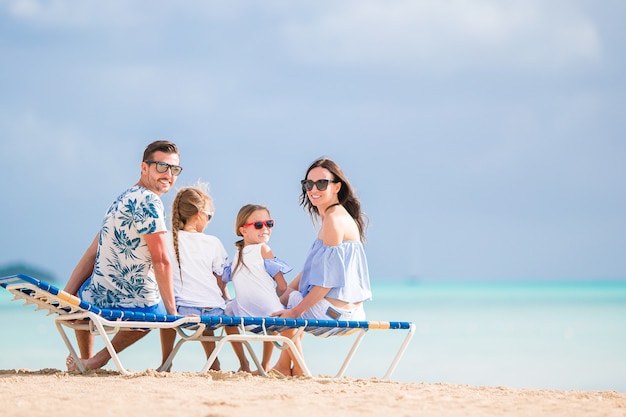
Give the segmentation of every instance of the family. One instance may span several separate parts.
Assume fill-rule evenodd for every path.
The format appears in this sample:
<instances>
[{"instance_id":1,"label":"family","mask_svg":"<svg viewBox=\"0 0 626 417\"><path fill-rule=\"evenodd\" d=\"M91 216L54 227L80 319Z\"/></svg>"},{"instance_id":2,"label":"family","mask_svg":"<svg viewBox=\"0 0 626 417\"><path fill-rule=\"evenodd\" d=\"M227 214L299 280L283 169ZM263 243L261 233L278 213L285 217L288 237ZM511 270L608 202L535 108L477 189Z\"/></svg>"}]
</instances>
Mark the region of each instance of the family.
<instances>
[{"instance_id":1,"label":"family","mask_svg":"<svg viewBox=\"0 0 626 417\"><path fill-rule=\"evenodd\" d=\"M178 148L173 142L159 140L148 145L144 150L139 181L120 195L109 208L98 232L74 269L65 287L66 291L100 307L173 315L223 315L348 320L366 320L362 302L372 299L367 261L363 245L366 225L360 202L342 169L332 159L320 158L309 166L301 183L300 204L319 225L319 230L307 256L302 271L288 284L284 275L293 269L275 255L268 244L275 221L266 206L247 204L240 209L236 219L235 232L241 239L235 243L236 252L231 263L223 245L217 237L203 233L214 214L213 202L204 183L179 190L172 204L171 231L167 228L164 206L160 197L171 189L182 170ZM82 363L86 369L102 368L111 358L106 348L94 353L94 336L87 330L75 330ZM262 365L265 371L285 376L301 376L303 372L287 350L282 351L275 365L271 367L272 343L264 343ZM119 353L146 335L146 330L118 332L111 341L115 349ZM162 329L160 334L163 364L172 351L176 336L173 329ZM234 343L233 348L239 360L240 371L251 372L241 343ZM207 358L215 347L213 342L202 342ZM79 368L70 355L66 361L69 372ZM302 354L302 334L294 342ZM221 365L216 358L210 369L219 370ZM232 299L227 288L229 281L235 293ZM295 336L295 329L282 333L289 337ZM226 327L226 332L238 332L237 328ZM157 370L168 371L162 364Z\"/></svg>"}]
</instances>

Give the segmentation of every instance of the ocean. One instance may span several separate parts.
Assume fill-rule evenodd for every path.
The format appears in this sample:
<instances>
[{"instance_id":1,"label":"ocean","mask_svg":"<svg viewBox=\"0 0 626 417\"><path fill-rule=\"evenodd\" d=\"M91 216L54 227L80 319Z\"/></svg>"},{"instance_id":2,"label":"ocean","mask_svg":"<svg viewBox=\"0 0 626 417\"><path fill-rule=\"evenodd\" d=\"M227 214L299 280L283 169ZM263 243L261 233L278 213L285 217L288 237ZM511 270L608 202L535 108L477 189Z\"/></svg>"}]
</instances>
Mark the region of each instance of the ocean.
<instances>
[{"instance_id":1,"label":"ocean","mask_svg":"<svg viewBox=\"0 0 626 417\"><path fill-rule=\"evenodd\" d=\"M569 282L546 283L532 282L523 283L386 281L373 284L374 299L366 304L368 320L395 321L413 321L416 325L415 335L391 379L401 382L420 382L544 389L613 391L626 392L626 282L573 283ZM22 369L37 370L47 368L65 369L64 363L67 352L50 316L18 301L12 302L8 292L0 288L0 320L2 327L0 369ZM346 376L357 378L383 377L406 331L369 331L346 372ZM305 335L304 354L310 369L314 375L335 375L353 340L353 336L324 338ZM155 331L121 354L122 361L131 370L155 369L160 362L159 332ZM174 362L173 371L199 371L204 363L204 354L199 343L186 343ZM220 356L222 370L237 370L238 364L231 348L225 348ZM255 348L260 355L261 346L254 343ZM111 362L106 368L115 369Z\"/></svg>"}]
</instances>

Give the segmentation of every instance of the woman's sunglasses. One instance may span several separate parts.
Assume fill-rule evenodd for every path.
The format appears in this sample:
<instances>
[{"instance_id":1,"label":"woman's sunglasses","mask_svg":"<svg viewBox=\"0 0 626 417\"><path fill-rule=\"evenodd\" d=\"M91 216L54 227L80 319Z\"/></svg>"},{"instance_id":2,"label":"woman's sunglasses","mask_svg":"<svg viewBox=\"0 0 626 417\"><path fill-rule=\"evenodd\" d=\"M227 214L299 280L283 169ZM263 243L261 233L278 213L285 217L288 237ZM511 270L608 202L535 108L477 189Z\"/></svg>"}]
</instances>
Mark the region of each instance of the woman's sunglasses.
<instances>
[{"instance_id":1,"label":"woman's sunglasses","mask_svg":"<svg viewBox=\"0 0 626 417\"><path fill-rule=\"evenodd\" d=\"M268 228L272 228L274 225L274 220L269 219L271 220L253 222L247 223L242 226L243 227L254 226L254 228L259 230L263 228L265 226Z\"/></svg>"},{"instance_id":2,"label":"woman's sunglasses","mask_svg":"<svg viewBox=\"0 0 626 417\"><path fill-rule=\"evenodd\" d=\"M314 184L318 190L321 191L325 191L327 188L329 183L334 183L341 182L337 180L321 179L316 181L308 180L301 180L302 188L305 191L312 191Z\"/></svg>"},{"instance_id":3,"label":"woman's sunglasses","mask_svg":"<svg viewBox=\"0 0 626 417\"><path fill-rule=\"evenodd\" d=\"M170 169L173 176L178 176L181 172L183 168L181 166L173 165L168 164L164 162L150 160L144 162L149 165L151 164L155 164L157 172L161 173L165 173L168 169Z\"/></svg>"}]
</instances>

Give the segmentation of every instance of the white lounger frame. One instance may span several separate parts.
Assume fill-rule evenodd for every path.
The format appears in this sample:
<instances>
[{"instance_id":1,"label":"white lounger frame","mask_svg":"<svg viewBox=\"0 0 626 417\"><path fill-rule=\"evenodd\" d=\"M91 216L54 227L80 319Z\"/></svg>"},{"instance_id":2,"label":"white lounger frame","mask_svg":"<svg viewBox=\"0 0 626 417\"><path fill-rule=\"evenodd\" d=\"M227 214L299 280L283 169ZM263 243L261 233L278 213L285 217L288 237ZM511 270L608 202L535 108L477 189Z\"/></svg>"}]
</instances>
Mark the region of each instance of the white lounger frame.
<instances>
[{"instance_id":1,"label":"white lounger frame","mask_svg":"<svg viewBox=\"0 0 626 417\"><path fill-rule=\"evenodd\" d=\"M246 348L260 373L266 375L257 356L249 342L272 342L280 349L290 349L306 376L313 376L291 338L276 333L290 328L297 329L295 337L305 332L324 337L333 334L341 335L356 334L355 340L335 377L343 377L362 340L368 330L385 330L394 329L407 330L406 336L382 379L389 379L399 363L415 332L415 324L408 322L383 322L309 321L298 319L258 318L221 316L151 316L138 318L120 310L108 310L96 308L74 296L45 282L22 274L0 278L0 285L13 294L13 300L24 300L26 305L35 305L36 310L47 310L49 315L54 315L55 325L81 373L85 370L77 352L65 329L88 330L96 336L100 336L118 371L123 375L133 374L125 368L111 343L111 338L119 331L144 329L149 330L165 328L175 329L180 337L164 366L168 368L184 343L191 341L214 341L217 345L200 372L207 372L219 353L227 343L242 342ZM205 330L221 330L226 325L239 327L239 334L227 334L223 332L214 336L203 336Z\"/></svg>"}]
</instances>

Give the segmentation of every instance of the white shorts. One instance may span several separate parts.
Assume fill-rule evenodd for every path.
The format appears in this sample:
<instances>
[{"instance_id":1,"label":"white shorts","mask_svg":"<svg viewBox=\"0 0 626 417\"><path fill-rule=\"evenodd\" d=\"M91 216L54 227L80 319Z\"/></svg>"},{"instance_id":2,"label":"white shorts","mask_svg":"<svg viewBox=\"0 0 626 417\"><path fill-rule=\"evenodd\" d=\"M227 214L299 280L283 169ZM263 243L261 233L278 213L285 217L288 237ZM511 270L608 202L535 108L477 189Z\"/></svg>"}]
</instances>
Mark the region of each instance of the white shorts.
<instances>
[{"instance_id":1,"label":"white shorts","mask_svg":"<svg viewBox=\"0 0 626 417\"><path fill-rule=\"evenodd\" d=\"M364 321L366 321L366 317L362 302L357 308L351 310L339 308L330 303L327 299L324 298L307 310L299 317L305 319L328 320ZM287 307L289 310L304 300L302 294L298 291L293 291L289 296Z\"/></svg>"}]
</instances>

